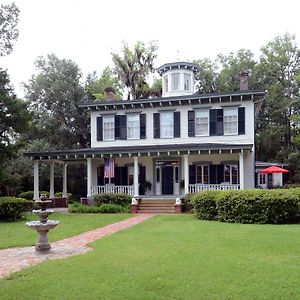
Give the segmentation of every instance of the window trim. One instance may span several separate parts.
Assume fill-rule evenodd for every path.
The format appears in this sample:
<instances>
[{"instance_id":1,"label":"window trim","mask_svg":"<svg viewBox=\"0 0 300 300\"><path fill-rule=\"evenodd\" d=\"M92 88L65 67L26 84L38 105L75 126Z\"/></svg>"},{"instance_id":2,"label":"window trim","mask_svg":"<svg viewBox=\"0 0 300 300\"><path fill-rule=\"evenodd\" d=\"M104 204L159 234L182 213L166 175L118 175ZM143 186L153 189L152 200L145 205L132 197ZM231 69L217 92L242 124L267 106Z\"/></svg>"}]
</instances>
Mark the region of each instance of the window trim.
<instances>
[{"instance_id":1,"label":"window trim","mask_svg":"<svg viewBox=\"0 0 300 300\"><path fill-rule=\"evenodd\" d=\"M113 114L109 114L111 115L104 115L102 116L103 124L103 141L111 141L115 140L115 115ZM113 138L106 138L105 133L105 120L108 119L109 117L112 121L113 122L108 122L106 123L111 123L113 124L113 128L109 129L113 132Z\"/></svg>"},{"instance_id":2,"label":"window trim","mask_svg":"<svg viewBox=\"0 0 300 300\"><path fill-rule=\"evenodd\" d=\"M209 129L210 124L209 109L196 109L195 112L195 121L194 119L195 125L194 124L195 128L195 137L209 136L209 133L210 129L209 131L210 127ZM197 124L197 113L201 113L199 112L206 112L207 116L207 132L204 134L197 134L197 129L199 124Z\"/></svg>"},{"instance_id":3,"label":"window trim","mask_svg":"<svg viewBox=\"0 0 300 300\"><path fill-rule=\"evenodd\" d=\"M126 126L127 134L127 139L130 140L136 140L140 139L140 114L138 113L130 113L132 114L127 114L127 122ZM137 120L134 121L136 122L138 126L135 128L139 128L137 129L136 130L136 137L130 137L129 132L130 132L129 127L129 118L132 117L137 117Z\"/></svg>"},{"instance_id":4,"label":"window trim","mask_svg":"<svg viewBox=\"0 0 300 300\"><path fill-rule=\"evenodd\" d=\"M174 137L174 112L169 110L167 111L161 111L160 114L160 138L165 139L175 138ZM172 119L172 124L170 125L162 125L163 121L163 115L167 115L168 114ZM170 134L168 136L164 136L162 130L163 126L168 126L168 129Z\"/></svg>"},{"instance_id":5,"label":"window trim","mask_svg":"<svg viewBox=\"0 0 300 300\"><path fill-rule=\"evenodd\" d=\"M238 107L236 106L232 106L228 107L223 107L223 135L226 136L234 135L238 135L239 130L238 121L239 121L238 114ZM226 117L232 116L233 115L226 116L226 112L231 111L235 111L235 113L234 117L236 117L235 125L236 127L236 131L234 132L226 132L226 125L225 127L226 120L225 122ZM229 121L226 123L233 123L233 121Z\"/></svg>"}]
</instances>

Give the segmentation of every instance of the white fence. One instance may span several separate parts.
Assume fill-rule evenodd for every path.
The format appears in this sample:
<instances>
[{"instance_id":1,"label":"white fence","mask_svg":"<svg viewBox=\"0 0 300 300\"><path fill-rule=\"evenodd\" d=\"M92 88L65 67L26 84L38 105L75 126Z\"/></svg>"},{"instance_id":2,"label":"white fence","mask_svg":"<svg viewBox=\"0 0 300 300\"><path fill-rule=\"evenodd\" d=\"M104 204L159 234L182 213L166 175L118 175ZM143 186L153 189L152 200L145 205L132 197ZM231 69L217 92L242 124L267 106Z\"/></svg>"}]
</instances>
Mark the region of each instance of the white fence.
<instances>
[{"instance_id":1,"label":"white fence","mask_svg":"<svg viewBox=\"0 0 300 300\"><path fill-rule=\"evenodd\" d=\"M91 193L92 195L99 194L110 193L114 194L118 193L122 193L130 195L134 195L134 190L133 186L121 186L109 185L106 185L102 186L92 186L91 189Z\"/></svg>"},{"instance_id":2,"label":"white fence","mask_svg":"<svg viewBox=\"0 0 300 300\"><path fill-rule=\"evenodd\" d=\"M240 189L240 185L238 184L190 184L189 187L189 193L195 193L204 191L215 190L236 190Z\"/></svg>"}]
</instances>

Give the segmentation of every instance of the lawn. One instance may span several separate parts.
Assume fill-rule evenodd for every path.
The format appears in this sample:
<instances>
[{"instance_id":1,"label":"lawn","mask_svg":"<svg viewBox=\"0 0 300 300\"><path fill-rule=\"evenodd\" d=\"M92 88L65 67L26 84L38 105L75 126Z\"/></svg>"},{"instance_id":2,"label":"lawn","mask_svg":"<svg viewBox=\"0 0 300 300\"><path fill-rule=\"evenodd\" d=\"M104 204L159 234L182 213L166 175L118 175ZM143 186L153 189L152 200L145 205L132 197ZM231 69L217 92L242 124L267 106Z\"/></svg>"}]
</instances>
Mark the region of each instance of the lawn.
<instances>
[{"instance_id":1,"label":"lawn","mask_svg":"<svg viewBox=\"0 0 300 300\"><path fill-rule=\"evenodd\" d=\"M126 219L127 218L132 216L128 214L111 214L107 215L91 214L93 215L85 214L67 214L55 213L49 216L49 219L59 220L60 224L55 228L49 232L49 242L62 239L66 237L81 233L91 229L97 228L109 224ZM0 249L18 246L27 246L35 244L37 237L37 233L33 230L24 225L27 221L39 219L36 215L28 214L25 220L13 222L0 222Z\"/></svg>"},{"instance_id":2,"label":"lawn","mask_svg":"<svg viewBox=\"0 0 300 300\"><path fill-rule=\"evenodd\" d=\"M191 215L169 216L157 216L135 226L104 238L93 243L94 251L81 255L62 260L49 261L13 274L9 278L0 280L1 299L140 299L281 299L300 299L300 225L253 225L229 224L197 220Z\"/></svg>"}]
</instances>

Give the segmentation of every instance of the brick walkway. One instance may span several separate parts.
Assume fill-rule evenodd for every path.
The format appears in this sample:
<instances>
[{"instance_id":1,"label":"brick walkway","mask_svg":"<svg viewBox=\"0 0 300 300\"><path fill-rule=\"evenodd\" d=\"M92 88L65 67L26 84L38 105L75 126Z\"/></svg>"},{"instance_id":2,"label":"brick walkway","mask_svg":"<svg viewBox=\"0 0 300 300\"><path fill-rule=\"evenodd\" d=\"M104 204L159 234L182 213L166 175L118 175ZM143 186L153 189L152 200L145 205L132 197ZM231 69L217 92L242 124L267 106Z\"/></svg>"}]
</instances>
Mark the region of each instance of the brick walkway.
<instances>
[{"instance_id":1,"label":"brick walkway","mask_svg":"<svg viewBox=\"0 0 300 300\"><path fill-rule=\"evenodd\" d=\"M104 226L104 227L88 231L84 233L55 242L51 243L51 250L46 253L40 253L36 251L34 247L24 247L12 248L0 250L0 278L8 276L10 273L15 272L27 267L32 266L41 262L52 259L58 259L85 253L93 249L87 246L87 244L106 236L137 224L155 215L153 214L141 214L123 221Z\"/></svg>"}]
</instances>

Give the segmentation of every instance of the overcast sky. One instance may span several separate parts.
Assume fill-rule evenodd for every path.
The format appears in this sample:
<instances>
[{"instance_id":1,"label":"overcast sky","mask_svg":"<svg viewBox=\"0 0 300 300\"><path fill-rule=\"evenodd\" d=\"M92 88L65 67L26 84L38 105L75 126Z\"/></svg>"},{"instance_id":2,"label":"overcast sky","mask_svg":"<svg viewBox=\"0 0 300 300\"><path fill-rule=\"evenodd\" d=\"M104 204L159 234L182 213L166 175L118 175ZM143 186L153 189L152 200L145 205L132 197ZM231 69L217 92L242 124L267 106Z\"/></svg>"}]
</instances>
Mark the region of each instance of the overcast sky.
<instances>
[{"instance_id":1,"label":"overcast sky","mask_svg":"<svg viewBox=\"0 0 300 300\"><path fill-rule=\"evenodd\" d=\"M0 67L7 69L18 96L22 97L21 82L27 82L35 71L34 62L37 57L53 53L60 58L71 59L77 63L85 76L95 70L99 74L108 65L112 65L111 52L120 51L121 41L126 41L131 45L139 40L146 42L157 39L159 48L156 66L178 60L190 60L208 57L214 59L218 53L227 54L242 48L249 49L258 54L261 47L276 36L288 32L295 35L300 46L300 25L299 21L300 5L300 0L250 0L246 1L238 0L149 0L112 0L108 1L94 0L13 0L20 9L19 37L14 47L14 51L8 56L0 58ZM0 0L1 4L12 3L8 0Z\"/></svg>"}]
</instances>

